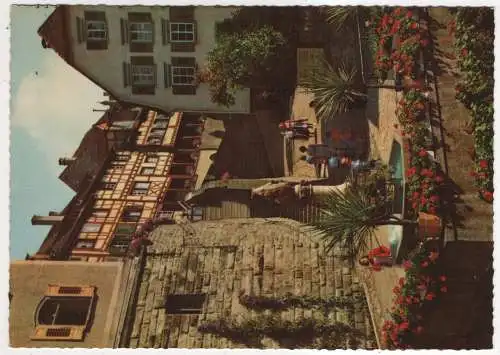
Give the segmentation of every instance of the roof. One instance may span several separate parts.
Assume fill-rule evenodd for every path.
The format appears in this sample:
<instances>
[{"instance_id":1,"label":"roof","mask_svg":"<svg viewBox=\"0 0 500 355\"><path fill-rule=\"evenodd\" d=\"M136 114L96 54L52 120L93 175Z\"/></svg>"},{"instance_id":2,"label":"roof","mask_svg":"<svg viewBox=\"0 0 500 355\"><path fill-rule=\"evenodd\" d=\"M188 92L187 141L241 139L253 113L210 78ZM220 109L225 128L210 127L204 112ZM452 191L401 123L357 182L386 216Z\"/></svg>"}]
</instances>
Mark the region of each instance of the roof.
<instances>
[{"instance_id":1,"label":"roof","mask_svg":"<svg viewBox=\"0 0 500 355\"><path fill-rule=\"evenodd\" d=\"M67 5L59 5L40 27L37 32L45 42L46 46L53 49L62 59L71 64L73 61L73 53L72 53L69 24L69 9Z\"/></svg>"},{"instance_id":2,"label":"roof","mask_svg":"<svg viewBox=\"0 0 500 355\"><path fill-rule=\"evenodd\" d=\"M109 110L100 118L84 136L73 156L76 160L66 167L58 177L75 191L79 191L82 183L85 179L94 177L100 168L102 164L107 158L110 151L113 147L113 142L108 141L107 130L112 127L114 122L119 122L132 121L136 120L140 112L121 108L117 108Z\"/></svg>"}]
</instances>

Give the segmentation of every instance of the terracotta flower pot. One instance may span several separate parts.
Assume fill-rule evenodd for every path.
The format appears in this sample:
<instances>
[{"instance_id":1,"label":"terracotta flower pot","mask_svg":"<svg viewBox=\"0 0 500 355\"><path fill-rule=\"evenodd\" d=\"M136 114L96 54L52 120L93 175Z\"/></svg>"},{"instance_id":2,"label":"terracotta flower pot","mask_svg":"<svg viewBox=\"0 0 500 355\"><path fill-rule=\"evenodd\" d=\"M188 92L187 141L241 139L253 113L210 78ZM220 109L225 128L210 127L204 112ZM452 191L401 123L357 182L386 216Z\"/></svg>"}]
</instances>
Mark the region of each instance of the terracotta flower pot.
<instances>
[{"instance_id":1,"label":"terracotta flower pot","mask_svg":"<svg viewBox=\"0 0 500 355\"><path fill-rule=\"evenodd\" d=\"M440 235L442 223L441 218L435 215L426 213L420 212L418 216L418 235L420 239L424 239L436 237Z\"/></svg>"}]
</instances>

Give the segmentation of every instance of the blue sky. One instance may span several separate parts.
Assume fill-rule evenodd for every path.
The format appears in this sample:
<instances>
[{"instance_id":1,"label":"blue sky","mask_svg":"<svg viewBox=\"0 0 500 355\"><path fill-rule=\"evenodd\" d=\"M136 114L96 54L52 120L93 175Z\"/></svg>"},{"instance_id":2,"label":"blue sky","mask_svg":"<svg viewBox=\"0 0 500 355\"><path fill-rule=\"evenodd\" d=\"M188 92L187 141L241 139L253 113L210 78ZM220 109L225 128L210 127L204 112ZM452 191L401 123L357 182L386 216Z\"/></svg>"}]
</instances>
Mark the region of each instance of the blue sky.
<instances>
[{"instance_id":1,"label":"blue sky","mask_svg":"<svg viewBox=\"0 0 500 355\"><path fill-rule=\"evenodd\" d=\"M97 102L103 99L102 90L69 66L51 50L42 48L37 29L52 12L52 8L19 6L11 6L11 147L10 256L12 260L25 258L26 253L34 253L44 238L49 228L44 226L31 226L31 218L33 214L46 215L50 210L58 211L62 209L74 194L58 177L62 169L57 162L59 157L72 155L84 134L99 117L99 113L92 112L92 108L102 108Z\"/></svg>"}]
</instances>

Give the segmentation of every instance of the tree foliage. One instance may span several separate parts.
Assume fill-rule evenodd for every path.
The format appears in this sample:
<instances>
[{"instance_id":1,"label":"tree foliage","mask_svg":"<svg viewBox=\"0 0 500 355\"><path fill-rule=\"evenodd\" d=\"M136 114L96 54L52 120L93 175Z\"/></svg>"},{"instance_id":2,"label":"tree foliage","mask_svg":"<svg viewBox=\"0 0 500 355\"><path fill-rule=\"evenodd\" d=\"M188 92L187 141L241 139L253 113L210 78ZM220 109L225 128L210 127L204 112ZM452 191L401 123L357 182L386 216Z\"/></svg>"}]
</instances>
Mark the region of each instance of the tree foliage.
<instances>
[{"instance_id":1,"label":"tree foliage","mask_svg":"<svg viewBox=\"0 0 500 355\"><path fill-rule=\"evenodd\" d=\"M254 87L265 81L266 76L271 74L280 50L286 43L283 35L269 26L265 26L258 29L248 30L241 33L236 32L230 33L220 33L217 37L216 45L208 54L207 67L200 73L200 81L209 83L211 100L221 105L230 106L235 103L235 92L243 87Z\"/></svg>"}]
</instances>

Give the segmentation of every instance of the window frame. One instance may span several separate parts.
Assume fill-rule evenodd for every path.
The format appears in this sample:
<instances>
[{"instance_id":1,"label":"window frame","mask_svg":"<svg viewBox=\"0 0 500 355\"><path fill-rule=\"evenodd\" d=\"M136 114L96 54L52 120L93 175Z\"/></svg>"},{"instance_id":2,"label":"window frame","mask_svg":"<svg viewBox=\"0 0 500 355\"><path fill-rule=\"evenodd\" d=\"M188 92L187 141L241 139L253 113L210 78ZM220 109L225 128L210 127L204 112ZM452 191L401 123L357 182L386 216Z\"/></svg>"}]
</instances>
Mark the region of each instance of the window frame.
<instances>
[{"instance_id":1,"label":"window frame","mask_svg":"<svg viewBox=\"0 0 500 355\"><path fill-rule=\"evenodd\" d=\"M107 41L108 37L107 38L108 34L107 22L104 20L85 20L85 24L86 36L87 41L98 42L103 41ZM90 29L89 31L89 24L97 24L102 25L103 29ZM101 38L102 37L94 37L89 34L94 33L95 32L97 33L101 32L105 35Z\"/></svg>"},{"instance_id":2,"label":"window frame","mask_svg":"<svg viewBox=\"0 0 500 355\"><path fill-rule=\"evenodd\" d=\"M142 167L140 172L140 176L141 175L147 176L154 175L155 169L154 167ZM145 172L148 171L148 173ZM150 174L149 172L150 170Z\"/></svg>"},{"instance_id":3,"label":"window frame","mask_svg":"<svg viewBox=\"0 0 500 355\"><path fill-rule=\"evenodd\" d=\"M207 298L206 293L193 293L191 294L170 294L165 297L165 309L167 314L178 315L183 315L202 314ZM191 302L197 302L192 306L187 305Z\"/></svg>"},{"instance_id":4,"label":"window frame","mask_svg":"<svg viewBox=\"0 0 500 355\"><path fill-rule=\"evenodd\" d=\"M169 25L169 41L172 43L194 43L196 40L195 23L193 22L182 22L178 21L180 22L171 22L167 25ZM192 38L191 40L185 40L175 39L173 38L175 34L187 34L185 33L191 34ZM175 30L173 26L191 26L191 30L185 30L181 31L180 29Z\"/></svg>"},{"instance_id":5,"label":"window frame","mask_svg":"<svg viewBox=\"0 0 500 355\"><path fill-rule=\"evenodd\" d=\"M172 86L195 86L196 80L196 67L194 66L178 65L171 65L171 74L170 72L172 82ZM191 75L181 74L175 74L175 70L179 70L177 69L192 69L193 73L192 76ZM186 77L192 77L192 79L190 82L177 82L176 79L180 77L182 78Z\"/></svg>"},{"instance_id":6,"label":"window frame","mask_svg":"<svg viewBox=\"0 0 500 355\"><path fill-rule=\"evenodd\" d=\"M80 232L83 233L98 233L100 232L102 227L102 223L87 222L83 224L83 225ZM96 226L97 228L97 230L88 230L89 225L90 226Z\"/></svg>"},{"instance_id":7,"label":"window frame","mask_svg":"<svg viewBox=\"0 0 500 355\"><path fill-rule=\"evenodd\" d=\"M133 64L131 66L131 76L132 86L155 86L155 65ZM140 78L145 76L148 80L138 80L135 78ZM144 73L146 72L139 72L146 69L150 72Z\"/></svg>"},{"instance_id":8,"label":"window frame","mask_svg":"<svg viewBox=\"0 0 500 355\"><path fill-rule=\"evenodd\" d=\"M154 37L154 27L152 22L145 22L133 21L135 22L130 22L129 26L129 30L130 42L133 43L153 43ZM150 38L139 38L134 39L133 36L134 34L138 35L143 34L149 35ZM133 29L134 26L143 27L147 27L147 26L151 27L149 29L139 28ZM147 37L149 36L144 36Z\"/></svg>"},{"instance_id":9,"label":"window frame","mask_svg":"<svg viewBox=\"0 0 500 355\"><path fill-rule=\"evenodd\" d=\"M74 249L83 249L87 250L91 249L95 249L96 241L95 239L85 238L81 238L83 239L78 239L76 244L75 245ZM85 246L83 247L78 245L81 243L90 243L90 246Z\"/></svg>"},{"instance_id":10,"label":"window frame","mask_svg":"<svg viewBox=\"0 0 500 355\"><path fill-rule=\"evenodd\" d=\"M149 191L151 185L150 182L137 181L133 183L130 195L137 196L141 196L148 195ZM139 188L136 186L141 184L147 184L147 188Z\"/></svg>"}]
</instances>

